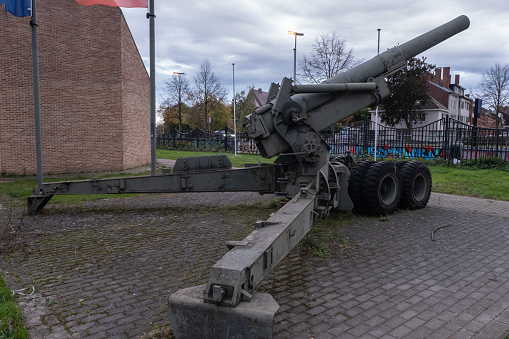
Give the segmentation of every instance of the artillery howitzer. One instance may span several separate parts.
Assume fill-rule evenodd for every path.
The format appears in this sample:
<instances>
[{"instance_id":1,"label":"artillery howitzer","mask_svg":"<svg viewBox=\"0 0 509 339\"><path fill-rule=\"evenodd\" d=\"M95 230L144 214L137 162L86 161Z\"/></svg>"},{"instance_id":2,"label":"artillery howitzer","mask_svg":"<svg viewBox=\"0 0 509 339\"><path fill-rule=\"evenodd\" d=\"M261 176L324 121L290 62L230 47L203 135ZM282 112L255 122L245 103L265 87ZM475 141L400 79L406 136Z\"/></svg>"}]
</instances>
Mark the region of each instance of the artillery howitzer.
<instances>
[{"instance_id":1,"label":"artillery howitzer","mask_svg":"<svg viewBox=\"0 0 509 339\"><path fill-rule=\"evenodd\" d=\"M178 159L173 170L174 174L114 179L99 179L42 184L28 200L29 211L33 213L41 209L54 194L97 194L250 191L282 195L292 199L266 221L258 221L253 232L242 241L228 242L229 252L214 265L207 284L178 291L170 297L170 321L177 338L271 337L273 317L279 306L269 294L254 293L255 288L302 238L320 218L327 216L332 209L347 210L355 209L373 214L383 215L391 213L401 204L407 208L421 208L426 206L431 192L431 177L426 166L419 162L395 163L356 162L348 155L330 159L328 144L319 136L321 131L365 107L379 104L390 93L384 78L406 66L407 60L469 27L467 16L461 16L412 40L388 50L348 71L337 75L318 85L293 85L291 79L284 78L281 85L271 84L267 103L245 118L245 129L248 136L256 141L257 146L263 156L268 158L279 156L273 165L259 164L240 169L232 169L226 156L216 156Z\"/></svg>"}]
</instances>

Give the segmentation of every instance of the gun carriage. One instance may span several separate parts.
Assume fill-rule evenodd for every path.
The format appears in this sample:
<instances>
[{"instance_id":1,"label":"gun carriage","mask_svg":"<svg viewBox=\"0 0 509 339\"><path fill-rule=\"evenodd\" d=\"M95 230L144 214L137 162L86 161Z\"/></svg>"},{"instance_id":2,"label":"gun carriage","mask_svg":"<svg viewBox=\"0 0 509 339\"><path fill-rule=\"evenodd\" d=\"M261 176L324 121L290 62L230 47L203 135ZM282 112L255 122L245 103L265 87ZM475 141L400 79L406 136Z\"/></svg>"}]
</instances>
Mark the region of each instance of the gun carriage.
<instances>
[{"instance_id":1,"label":"gun carriage","mask_svg":"<svg viewBox=\"0 0 509 339\"><path fill-rule=\"evenodd\" d=\"M254 291L256 287L304 236L318 220L329 215L331 209L352 210L378 215L390 214L399 206L412 209L426 207L431 191L431 175L426 165L417 161L395 163L367 161L358 163L349 155L330 157L329 147L318 133L365 107L378 105L390 93L385 80L389 75L406 66L408 60L469 27L469 18L461 16L403 44L392 48L357 66L316 85L295 85L291 79L284 78L280 84L271 84L266 104L245 118L244 124L247 135L254 140L262 156L267 158L278 157L274 164L251 165L241 169L233 169L226 156L216 156L178 159L172 174L140 177L45 183L35 189L35 194L28 199L29 212L36 213L56 194L98 194L251 191L285 196L291 200L267 220L256 222L254 231L243 240L226 242L230 251L214 265L206 285L179 291L170 297L170 321L177 337L217 338L222 337L272 337L272 318L279 305L269 296Z\"/></svg>"}]
</instances>

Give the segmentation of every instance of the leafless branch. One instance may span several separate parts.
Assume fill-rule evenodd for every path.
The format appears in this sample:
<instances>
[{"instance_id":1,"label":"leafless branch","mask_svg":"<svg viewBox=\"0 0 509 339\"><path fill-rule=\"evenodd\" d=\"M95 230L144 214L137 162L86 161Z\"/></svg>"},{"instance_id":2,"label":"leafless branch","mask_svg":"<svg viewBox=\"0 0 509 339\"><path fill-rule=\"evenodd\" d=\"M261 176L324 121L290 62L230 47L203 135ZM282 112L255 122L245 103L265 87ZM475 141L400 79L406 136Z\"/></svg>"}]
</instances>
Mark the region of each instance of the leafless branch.
<instances>
[{"instance_id":1,"label":"leafless branch","mask_svg":"<svg viewBox=\"0 0 509 339\"><path fill-rule=\"evenodd\" d=\"M434 234L434 233L440 229L442 229L453 225L452 223L444 226L437 227L431 234L431 241L435 241Z\"/></svg>"}]
</instances>

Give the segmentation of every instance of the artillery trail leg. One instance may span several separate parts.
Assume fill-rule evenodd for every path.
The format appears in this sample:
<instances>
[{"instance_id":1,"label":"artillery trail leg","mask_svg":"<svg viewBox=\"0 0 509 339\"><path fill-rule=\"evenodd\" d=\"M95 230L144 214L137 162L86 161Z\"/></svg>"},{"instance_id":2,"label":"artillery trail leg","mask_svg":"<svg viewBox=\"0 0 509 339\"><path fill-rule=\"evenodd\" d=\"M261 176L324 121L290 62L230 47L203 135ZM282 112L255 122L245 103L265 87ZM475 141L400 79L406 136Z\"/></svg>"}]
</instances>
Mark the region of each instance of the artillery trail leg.
<instances>
[{"instance_id":1,"label":"artillery trail leg","mask_svg":"<svg viewBox=\"0 0 509 339\"><path fill-rule=\"evenodd\" d=\"M169 312L170 322L177 339L186 338L202 338L206 339L225 338L272 338L273 322L274 315L280 306L269 294L256 292L255 288L305 235L319 218L323 208L317 205L316 191L312 189L310 184L268 219L255 223L255 230L241 242L228 242L234 247L213 266L208 284L177 291L169 299Z\"/></svg>"}]
</instances>

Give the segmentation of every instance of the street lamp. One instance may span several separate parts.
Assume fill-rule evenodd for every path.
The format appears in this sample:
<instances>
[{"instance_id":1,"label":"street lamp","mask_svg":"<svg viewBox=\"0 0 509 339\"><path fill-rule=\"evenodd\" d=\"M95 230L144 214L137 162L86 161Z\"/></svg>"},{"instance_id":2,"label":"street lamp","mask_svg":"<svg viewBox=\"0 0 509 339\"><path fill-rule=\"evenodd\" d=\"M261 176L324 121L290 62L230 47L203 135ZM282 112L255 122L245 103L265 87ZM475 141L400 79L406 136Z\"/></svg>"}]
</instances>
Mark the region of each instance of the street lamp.
<instances>
[{"instance_id":1,"label":"street lamp","mask_svg":"<svg viewBox=\"0 0 509 339\"><path fill-rule=\"evenodd\" d=\"M374 157L375 162L377 159L377 154L378 134L378 119L379 111L379 107L377 104L376 108L375 117L375 138ZM380 33L381 29L379 28L377 29L378 35L378 42L377 55L379 54L380 46Z\"/></svg>"},{"instance_id":2,"label":"street lamp","mask_svg":"<svg viewBox=\"0 0 509 339\"><path fill-rule=\"evenodd\" d=\"M179 97L178 102L179 123L179 133L183 132L182 131L182 124L181 105L181 94L182 84L181 75L182 75L186 74L182 72L173 72L174 75L178 75L178 93Z\"/></svg>"},{"instance_id":3,"label":"street lamp","mask_svg":"<svg viewBox=\"0 0 509 339\"><path fill-rule=\"evenodd\" d=\"M237 148L236 129L236 102L235 83L235 63L232 63L233 71L233 107L234 127L234 155L236 158L237 154Z\"/></svg>"},{"instance_id":4,"label":"street lamp","mask_svg":"<svg viewBox=\"0 0 509 339\"><path fill-rule=\"evenodd\" d=\"M377 55L379 54L380 46L380 33L381 29L379 28L377 29L378 33L378 42Z\"/></svg>"},{"instance_id":5,"label":"street lamp","mask_svg":"<svg viewBox=\"0 0 509 339\"><path fill-rule=\"evenodd\" d=\"M296 78L296 52L297 40L297 36L303 36L304 34L305 33L300 33L292 31L288 31L288 34L293 35L295 36L295 40L294 55L294 81L295 85L297 83Z\"/></svg>"}]
</instances>

